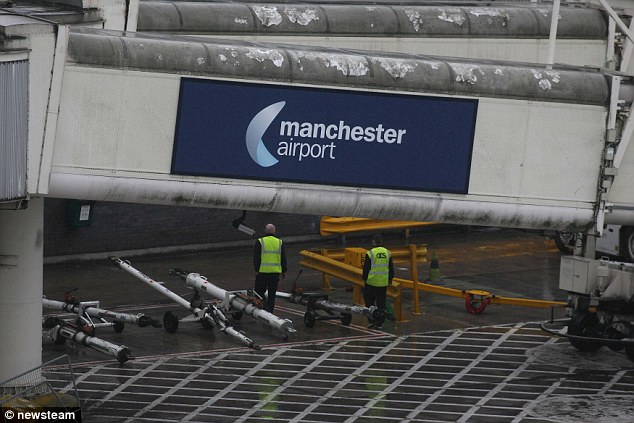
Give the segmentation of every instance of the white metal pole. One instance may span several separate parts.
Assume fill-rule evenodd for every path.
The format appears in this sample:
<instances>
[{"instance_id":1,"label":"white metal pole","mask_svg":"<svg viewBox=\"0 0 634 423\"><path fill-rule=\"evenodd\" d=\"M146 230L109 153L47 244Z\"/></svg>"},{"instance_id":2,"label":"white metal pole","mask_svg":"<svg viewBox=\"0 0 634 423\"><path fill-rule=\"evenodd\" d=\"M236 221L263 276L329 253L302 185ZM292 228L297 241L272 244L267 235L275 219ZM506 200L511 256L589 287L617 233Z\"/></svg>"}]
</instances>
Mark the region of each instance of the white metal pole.
<instances>
[{"instance_id":1,"label":"white metal pole","mask_svg":"<svg viewBox=\"0 0 634 423\"><path fill-rule=\"evenodd\" d=\"M606 51L606 68L614 70L615 68L615 46L616 28L616 24L614 20L610 18L608 28L608 43Z\"/></svg>"},{"instance_id":2,"label":"white metal pole","mask_svg":"<svg viewBox=\"0 0 634 423\"><path fill-rule=\"evenodd\" d=\"M280 331L285 336L289 333L295 332L292 321L288 319L282 319L264 310L259 308L236 295L212 284L198 273L189 273L186 278L187 285L207 293L218 300L225 301L234 308L248 315L261 320Z\"/></svg>"},{"instance_id":3,"label":"white metal pole","mask_svg":"<svg viewBox=\"0 0 634 423\"><path fill-rule=\"evenodd\" d=\"M557 33L560 5L560 0L554 0L553 4L550 29L549 40L548 57L546 62L547 68L552 69L552 66L554 63L555 48Z\"/></svg>"},{"instance_id":4,"label":"white metal pole","mask_svg":"<svg viewBox=\"0 0 634 423\"><path fill-rule=\"evenodd\" d=\"M109 318L119 322L136 324L142 327L152 324L156 326L156 322L148 316L141 313L135 314L116 312L96 307L85 307L83 311L91 317L98 318ZM43 298L43 307L54 310L65 311L71 313L78 314L82 314L82 307L81 306L61 301Z\"/></svg>"},{"instance_id":5,"label":"white metal pole","mask_svg":"<svg viewBox=\"0 0 634 423\"><path fill-rule=\"evenodd\" d=\"M634 45L634 40L630 39L631 38L627 38L624 42L624 46L622 50L620 68L619 66L619 71L632 74L633 72L630 67L632 56L632 52ZM630 33L634 28L634 19L630 24Z\"/></svg>"},{"instance_id":6,"label":"white metal pole","mask_svg":"<svg viewBox=\"0 0 634 423\"><path fill-rule=\"evenodd\" d=\"M180 296L152 279L132 266L127 262L116 257L109 258L121 268L142 281L154 289L160 292L178 304L188 309L192 309L190 302Z\"/></svg>"},{"instance_id":7,"label":"white metal pole","mask_svg":"<svg viewBox=\"0 0 634 423\"><path fill-rule=\"evenodd\" d=\"M57 327L57 331L56 336L72 341L78 344L84 345L111 356L117 359L121 363L127 362L131 357L131 353L129 349L122 345L118 345L102 339L92 336L90 336L72 327L62 325Z\"/></svg>"},{"instance_id":8,"label":"white metal pole","mask_svg":"<svg viewBox=\"0 0 634 423\"><path fill-rule=\"evenodd\" d=\"M216 310L218 314L215 314L213 307L203 309L194 306L188 301L167 288L162 286L152 279L132 266L127 262L116 257L109 257L118 266L160 292L178 304L190 310L197 319L203 319L215 326L217 325L222 332L235 338L247 346L256 349L262 348L244 334L227 325L225 317L219 309Z\"/></svg>"},{"instance_id":9,"label":"white metal pole","mask_svg":"<svg viewBox=\"0 0 634 423\"><path fill-rule=\"evenodd\" d=\"M315 305L320 307L324 310L326 310L343 313L348 313L361 314L371 318L375 318L378 309L374 306L368 307L338 303L323 299L319 299L314 302ZM279 298L284 298L290 302L306 306L310 305L308 297L302 294L293 294L278 291L276 296Z\"/></svg>"}]
</instances>

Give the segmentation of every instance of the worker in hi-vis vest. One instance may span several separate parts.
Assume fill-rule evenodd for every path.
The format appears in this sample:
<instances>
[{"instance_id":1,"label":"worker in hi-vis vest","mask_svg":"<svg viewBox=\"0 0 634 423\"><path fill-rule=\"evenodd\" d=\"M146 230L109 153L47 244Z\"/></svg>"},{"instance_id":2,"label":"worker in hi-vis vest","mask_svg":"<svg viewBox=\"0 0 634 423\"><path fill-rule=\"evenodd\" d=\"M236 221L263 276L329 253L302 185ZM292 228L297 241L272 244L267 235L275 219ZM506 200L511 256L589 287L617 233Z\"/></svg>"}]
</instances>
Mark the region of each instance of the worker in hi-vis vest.
<instances>
[{"instance_id":1,"label":"worker in hi-vis vest","mask_svg":"<svg viewBox=\"0 0 634 423\"><path fill-rule=\"evenodd\" d=\"M390 251L383 246L383 241L381 235L375 234L372 241L374 247L366 253L363 268L363 279L365 283L363 291L363 295L366 307L376 306L380 313L380 317L375 320L369 319L369 328L374 328L381 329L386 313L386 305L387 287L391 285L394 275L394 266Z\"/></svg>"},{"instance_id":2,"label":"worker in hi-vis vest","mask_svg":"<svg viewBox=\"0 0 634 423\"><path fill-rule=\"evenodd\" d=\"M267 224L265 228L265 236L256 240L255 245L253 259L254 267L256 275L254 290L263 300L263 310L273 313L275 305L276 293L280 277L285 280L287 269L287 263L285 251L282 240L276 237L276 227L272 224Z\"/></svg>"}]
</instances>

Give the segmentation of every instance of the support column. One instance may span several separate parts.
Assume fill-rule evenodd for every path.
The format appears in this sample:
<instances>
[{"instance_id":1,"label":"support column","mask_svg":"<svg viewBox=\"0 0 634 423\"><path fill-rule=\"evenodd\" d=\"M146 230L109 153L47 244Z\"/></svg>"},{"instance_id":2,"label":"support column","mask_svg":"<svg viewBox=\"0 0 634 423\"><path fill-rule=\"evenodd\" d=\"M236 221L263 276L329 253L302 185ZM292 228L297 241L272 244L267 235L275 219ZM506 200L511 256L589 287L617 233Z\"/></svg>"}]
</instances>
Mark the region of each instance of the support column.
<instances>
[{"instance_id":1,"label":"support column","mask_svg":"<svg viewBox=\"0 0 634 423\"><path fill-rule=\"evenodd\" d=\"M43 206L44 200L40 198L31 198L28 203L28 208L21 210L0 210L0 382L29 370L42 364L42 306L43 284Z\"/></svg>"}]
</instances>

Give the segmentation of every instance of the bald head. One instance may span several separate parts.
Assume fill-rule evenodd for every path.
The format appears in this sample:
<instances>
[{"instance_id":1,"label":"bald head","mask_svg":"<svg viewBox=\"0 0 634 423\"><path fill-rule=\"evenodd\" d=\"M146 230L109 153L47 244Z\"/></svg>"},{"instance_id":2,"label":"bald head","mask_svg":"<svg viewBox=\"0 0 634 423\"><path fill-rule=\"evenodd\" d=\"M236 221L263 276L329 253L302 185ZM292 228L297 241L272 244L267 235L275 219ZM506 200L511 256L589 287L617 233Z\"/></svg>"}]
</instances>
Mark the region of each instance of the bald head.
<instances>
[{"instance_id":1,"label":"bald head","mask_svg":"<svg viewBox=\"0 0 634 423\"><path fill-rule=\"evenodd\" d=\"M266 225L265 229L265 233L268 235L275 235L276 231L276 229L274 225L269 223L269 224Z\"/></svg>"}]
</instances>

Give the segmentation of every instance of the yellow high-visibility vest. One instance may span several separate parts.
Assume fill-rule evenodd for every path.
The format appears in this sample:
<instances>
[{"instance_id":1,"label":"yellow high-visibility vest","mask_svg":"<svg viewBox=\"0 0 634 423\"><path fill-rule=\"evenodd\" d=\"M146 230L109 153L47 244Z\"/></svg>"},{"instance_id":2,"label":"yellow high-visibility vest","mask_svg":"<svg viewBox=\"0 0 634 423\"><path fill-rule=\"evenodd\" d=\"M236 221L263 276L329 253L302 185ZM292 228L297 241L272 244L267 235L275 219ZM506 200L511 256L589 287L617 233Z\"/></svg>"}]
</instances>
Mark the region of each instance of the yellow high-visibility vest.
<instances>
[{"instance_id":1,"label":"yellow high-visibility vest","mask_svg":"<svg viewBox=\"0 0 634 423\"><path fill-rule=\"evenodd\" d=\"M259 239L261 246L261 261L259 269L260 273L282 273L281 258L282 240L279 239L273 236L266 236Z\"/></svg>"},{"instance_id":2,"label":"yellow high-visibility vest","mask_svg":"<svg viewBox=\"0 0 634 423\"><path fill-rule=\"evenodd\" d=\"M368 255L371 261L371 266L366 283L371 286L382 287L389 285L389 263L391 255L390 251L383 247L376 247L368 251Z\"/></svg>"}]
</instances>

